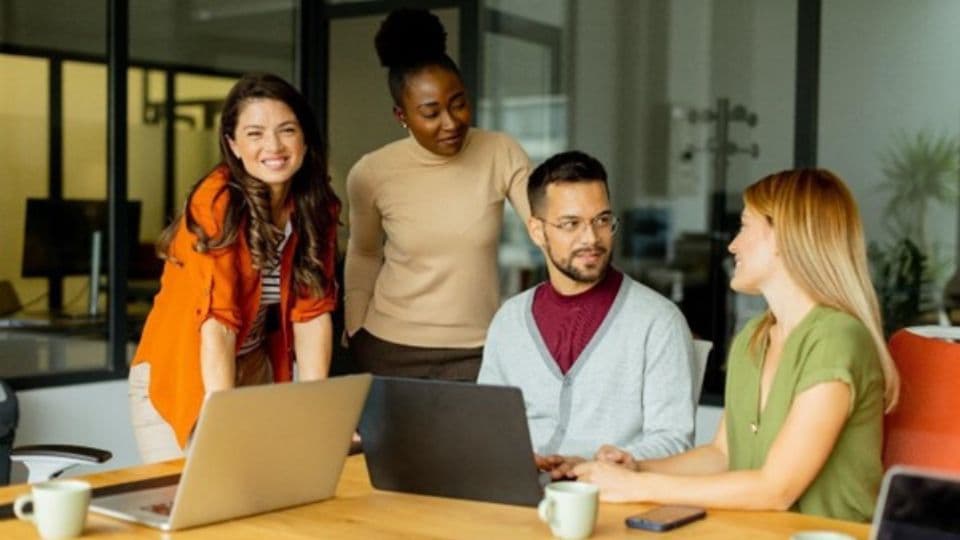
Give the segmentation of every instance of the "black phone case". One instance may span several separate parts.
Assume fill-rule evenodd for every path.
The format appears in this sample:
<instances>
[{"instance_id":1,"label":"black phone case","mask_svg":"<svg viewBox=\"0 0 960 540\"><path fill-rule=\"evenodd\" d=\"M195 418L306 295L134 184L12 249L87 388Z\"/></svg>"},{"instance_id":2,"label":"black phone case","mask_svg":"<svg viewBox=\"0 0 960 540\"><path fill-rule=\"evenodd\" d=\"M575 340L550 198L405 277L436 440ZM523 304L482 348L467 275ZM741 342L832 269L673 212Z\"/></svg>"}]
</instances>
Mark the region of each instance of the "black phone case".
<instances>
[{"instance_id":1,"label":"black phone case","mask_svg":"<svg viewBox=\"0 0 960 540\"><path fill-rule=\"evenodd\" d=\"M667 522L653 521L645 518L641 515L633 516L626 518L626 525L630 528L640 529L658 532L668 531L697 520L702 519L706 516L705 512L698 514L693 514L677 520Z\"/></svg>"}]
</instances>

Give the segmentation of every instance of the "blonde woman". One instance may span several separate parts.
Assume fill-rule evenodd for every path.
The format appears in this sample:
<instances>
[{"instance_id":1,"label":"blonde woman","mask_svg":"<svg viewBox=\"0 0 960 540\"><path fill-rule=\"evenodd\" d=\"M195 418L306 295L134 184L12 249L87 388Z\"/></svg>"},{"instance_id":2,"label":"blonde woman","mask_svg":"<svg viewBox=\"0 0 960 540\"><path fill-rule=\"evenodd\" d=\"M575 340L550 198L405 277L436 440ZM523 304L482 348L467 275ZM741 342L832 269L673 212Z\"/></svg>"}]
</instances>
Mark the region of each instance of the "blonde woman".
<instances>
[{"instance_id":1,"label":"blonde woman","mask_svg":"<svg viewBox=\"0 0 960 540\"><path fill-rule=\"evenodd\" d=\"M869 521L883 471L881 461L883 416L897 401L899 380L882 335L877 300L868 275L862 227L856 205L844 183L829 171L808 169L782 172L762 179L746 189L740 231L728 248L737 262L730 287L741 293L764 295L769 311L749 322L734 340L729 353L725 411L713 442L665 459L638 461L624 451L606 445L597 452L597 461L580 465L572 471L579 479L600 485L602 498L609 501L644 501L737 509L790 510L848 520Z\"/></svg>"}]
</instances>

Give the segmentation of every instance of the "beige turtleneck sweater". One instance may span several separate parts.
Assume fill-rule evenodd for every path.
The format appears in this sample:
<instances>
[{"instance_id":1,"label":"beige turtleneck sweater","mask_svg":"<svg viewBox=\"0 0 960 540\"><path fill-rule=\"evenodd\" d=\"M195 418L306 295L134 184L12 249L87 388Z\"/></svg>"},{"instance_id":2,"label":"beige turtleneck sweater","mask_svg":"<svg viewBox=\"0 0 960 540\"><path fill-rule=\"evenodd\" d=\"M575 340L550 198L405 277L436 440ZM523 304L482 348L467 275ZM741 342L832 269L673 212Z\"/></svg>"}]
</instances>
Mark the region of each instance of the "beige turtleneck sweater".
<instances>
[{"instance_id":1,"label":"beige turtleneck sweater","mask_svg":"<svg viewBox=\"0 0 960 540\"><path fill-rule=\"evenodd\" d=\"M469 348L483 346L488 325L499 305L497 254L505 197L525 222L529 214L526 189L530 168L528 156L515 140L503 134L471 128L459 153L450 157L436 155L421 147L412 136L389 144L359 159L347 177L350 233L345 264L345 314L347 331L350 336L362 327L383 340L410 346L441 348Z\"/></svg>"}]
</instances>

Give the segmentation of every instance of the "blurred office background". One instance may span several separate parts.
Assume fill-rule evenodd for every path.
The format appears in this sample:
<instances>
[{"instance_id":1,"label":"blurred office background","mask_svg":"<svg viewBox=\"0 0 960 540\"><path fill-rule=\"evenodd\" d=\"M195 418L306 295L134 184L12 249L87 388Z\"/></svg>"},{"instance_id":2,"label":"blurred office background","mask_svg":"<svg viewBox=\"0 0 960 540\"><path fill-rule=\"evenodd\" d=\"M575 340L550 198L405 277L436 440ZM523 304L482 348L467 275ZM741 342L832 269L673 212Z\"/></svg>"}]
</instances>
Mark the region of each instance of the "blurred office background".
<instances>
[{"instance_id":1,"label":"blurred office background","mask_svg":"<svg viewBox=\"0 0 960 540\"><path fill-rule=\"evenodd\" d=\"M474 98L476 124L515 135L536 163L561 149L578 148L597 156L609 169L614 207L625 221L617 243L617 265L677 301L697 335L716 343L705 382L704 404L722 405L725 348L733 332L764 308L762 301L728 292L726 246L738 224L741 188L768 173L800 165L832 168L849 183L862 211L884 309L890 326L949 319L960 293L950 282L957 265L960 134L960 58L950 52L960 47L960 3L950 0L421 0L413 1L209 0L0 0L0 166L4 188L0 203L0 317L18 319L55 315L57 325L0 330L0 376L15 385L25 403L20 440L24 443L51 437L113 448L117 467L136 459L127 430L123 376L160 274L151 244L180 209L190 186L218 161L217 116L227 89L245 71L272 71L298 84L313 102L329 140L332 178L342 199L347 170L364 153L405 135L392 118L384 71L377 63L371 40L386 12L401 5L431 8L445 22L451 56L459 62ZM508 296L544 278L543 263L509 210L501 248L502 295ZM125 86L125 163L108 149L109 94ZM125 165L117 177L127 194L126 221L109 228L105 216L122 205L107 195L110 166ZM119 5L130 40L109 55L108 13ZM92 230L103 230L101 276L91 277ZM110 302L109 270L125 267L123 301ZM106 442L84 431L93 418L116 429ZM122 262L108 247L115 236L126 246ZM41 419L30 412L41 406L59 411ZM110 70L126 84L109 86ZM713 435L709 419L697 438ZM109 57L125 60L111 69Z\"/></svg>"}]
</instances>

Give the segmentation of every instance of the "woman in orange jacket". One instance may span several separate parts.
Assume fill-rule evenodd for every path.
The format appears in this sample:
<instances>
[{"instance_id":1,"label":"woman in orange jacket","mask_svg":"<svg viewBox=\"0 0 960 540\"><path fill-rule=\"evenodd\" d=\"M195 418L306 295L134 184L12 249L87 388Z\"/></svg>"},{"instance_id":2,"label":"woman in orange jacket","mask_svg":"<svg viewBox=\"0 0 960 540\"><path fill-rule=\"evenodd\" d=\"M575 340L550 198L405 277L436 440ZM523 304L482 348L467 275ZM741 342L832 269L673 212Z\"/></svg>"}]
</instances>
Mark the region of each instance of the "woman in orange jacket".
<instances>
[{"instance_id":1,"label":"woman in orange jacket","mask_svg":"<svg viewBox=\"0 0 960 540\"><path fill-rule=\"evenodd\" d=\"M131 410L136 438L144 463L181 457L207 393L237 386L290 381L295 358L300 381L327 377L332 346L331 312L337 299L334 272L339 202L329 184L325 149L308 103L292 86L274 75L246 75L229 91L221 116L220 143L222 162L190 191L182 216L162 233L157 250L165 261L160 290L150 313L130 371Z\"/></svg>"}]
</instances>

